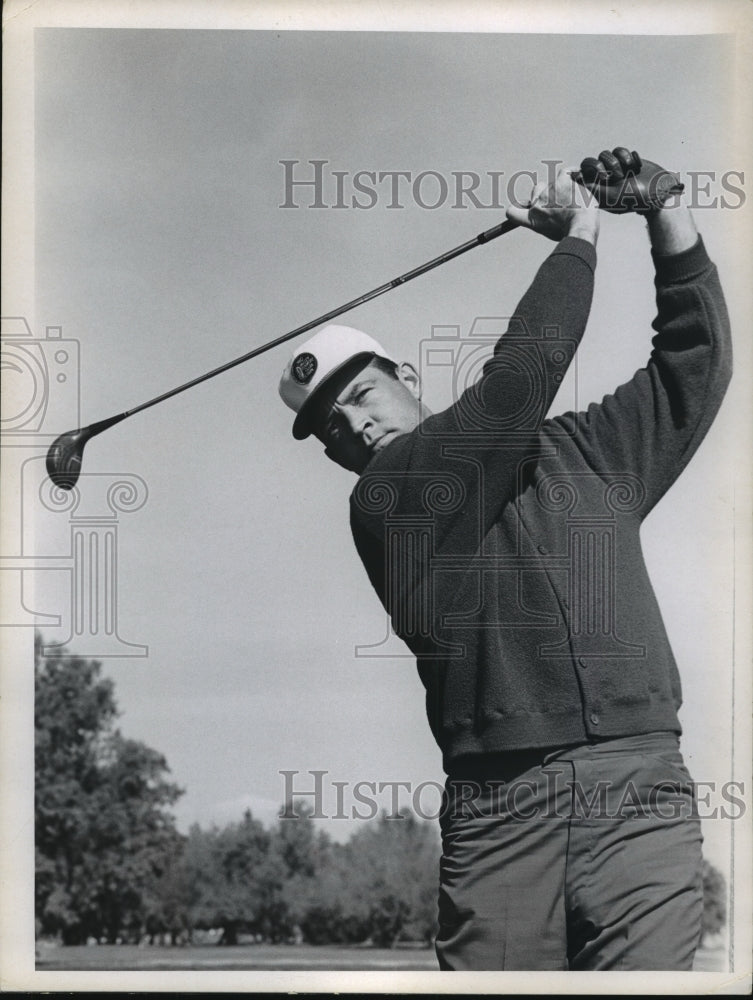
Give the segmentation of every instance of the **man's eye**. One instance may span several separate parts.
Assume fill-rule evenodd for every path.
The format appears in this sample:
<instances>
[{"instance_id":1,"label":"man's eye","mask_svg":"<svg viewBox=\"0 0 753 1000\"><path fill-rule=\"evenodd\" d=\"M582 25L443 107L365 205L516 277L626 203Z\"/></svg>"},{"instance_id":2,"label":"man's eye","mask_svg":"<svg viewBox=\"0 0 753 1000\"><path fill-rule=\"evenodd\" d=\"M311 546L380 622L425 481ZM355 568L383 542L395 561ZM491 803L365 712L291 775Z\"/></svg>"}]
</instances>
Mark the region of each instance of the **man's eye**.
<instances>
[{"instance_id":1,"label":"man's eye","mask_svg":"<svg viewBox=\"0 0 753 1000\"><path fill-rule=\"evenodd\" d=\"M356 401L360 403L366 396L371 390L372 387L365 387L359 391L356 397Z\"/></svg>"}]
</instances>

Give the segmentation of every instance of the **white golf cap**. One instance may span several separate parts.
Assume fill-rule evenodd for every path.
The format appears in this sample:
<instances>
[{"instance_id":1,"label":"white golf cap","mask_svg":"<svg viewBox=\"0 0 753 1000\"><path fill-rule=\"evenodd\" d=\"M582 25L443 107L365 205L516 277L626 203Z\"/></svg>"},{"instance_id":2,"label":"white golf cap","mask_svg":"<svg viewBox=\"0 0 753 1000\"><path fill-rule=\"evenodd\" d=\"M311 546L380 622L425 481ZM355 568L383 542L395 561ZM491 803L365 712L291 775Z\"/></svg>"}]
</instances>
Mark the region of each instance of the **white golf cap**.
<instances>
[{"instance_id":1,"label":"white golf cap","mask_svg":"<svg viewBox=\"0 0 753 1000\"><path fill-rule=\"evenodd\" d=\"M394 358L372 337L352 327L331 324L324 327L294 352L283 373L279 387L279 393L283 400L297 415L293 425L293 436L300 440L310 435L311 429L307 424L306 418L311 402L325 382L352 360L361 357L378 356L397 364Z\"/></svg>"}]
</instances>

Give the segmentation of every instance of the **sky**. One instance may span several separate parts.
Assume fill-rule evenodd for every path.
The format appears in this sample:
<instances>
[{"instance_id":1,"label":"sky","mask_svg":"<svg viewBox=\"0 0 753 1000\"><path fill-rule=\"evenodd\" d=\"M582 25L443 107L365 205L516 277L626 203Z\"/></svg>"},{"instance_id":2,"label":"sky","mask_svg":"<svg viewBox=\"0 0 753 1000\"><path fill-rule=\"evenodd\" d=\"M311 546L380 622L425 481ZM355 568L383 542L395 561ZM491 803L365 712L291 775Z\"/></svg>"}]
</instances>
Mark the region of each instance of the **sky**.
<instances>
[{"instance_id":1,"label":"sky","mask_svg":"<svg viewBox=\"0 0 753 1000\"><path fill-rule=\"evenodd\" d=\"M421 207L406 184L396 209L384 184L372 208L310 208L310 188L294 189L298 208L285 208L285 160L296 160L299 180L312 177L311 160L323 160L328 204L335 202L334 171L344 172L346 204L357 171L477 172L483 203L491 201L489 170L509 175L526 169L543 173L545 159L575 164L607 146L626 145L675 170L714 171L713 193L721 196L720 175L746 167L736 157L731 100L735 50L730 36L523 35L387 32L115 30L38 28L35 40L34 300L6 302L5 315L26 316L37 339L51 326L79 345L78 394L56 397L42 430L52 435L121 412L250 350L487 229L504 216L499 207ZM285 796L282 770L297 771L295 791L313 788L312 770L327 771L325 781L441 782L441 759L428 728L415 662L398 640L378 647L379 657L355 653L386 638L387 621L352 546L347 516L353 476L327 462L315 441L296 442L276 387L290 349L285 345L108 430L87 445L80 493L102 531L103 487L117 478L138 477L141 500L117 520L117 628L121 641L146 647L146 655L110 655L116 644L90 648L115 683L122 732L161 751L185 793L175 810L180 828L238 820L246 807L269 823ZM735 497L745 490L747 464L740 464L741 414L747 414L745 378L737 375L722 411L689 468L648 519L643 534L645 554L683 679L683 750L698 780L736 778L732 732ZM476 317L508 317L553 245L529 232L514 232L350 313L341 320L371 333L392 353L417 363L434 326L456 326L467 333ZM585 341L552 411L585 406L631 376L648 359L654 303L648 242L640 218L603 216L595 297ZM25 607L62 620L38 623L47 642L64 642L72 632L69 513L48 511L38 501L39 448L14 517L33 534L36 556L64 567L24 575ZM700 208L695 217L726 288L745 287L729 234L739 222L732 210ZM720 821L704 824L709 857L727 871L733 825ZM433 410L450 403L447 388L432 378L425 399ZM736 336L743 336L744 298L734 293L728 300ZM324 824L339 840L349 835L356 820ZM421 198L440 200L428 179Z\"/></svg>"}]
</instances>

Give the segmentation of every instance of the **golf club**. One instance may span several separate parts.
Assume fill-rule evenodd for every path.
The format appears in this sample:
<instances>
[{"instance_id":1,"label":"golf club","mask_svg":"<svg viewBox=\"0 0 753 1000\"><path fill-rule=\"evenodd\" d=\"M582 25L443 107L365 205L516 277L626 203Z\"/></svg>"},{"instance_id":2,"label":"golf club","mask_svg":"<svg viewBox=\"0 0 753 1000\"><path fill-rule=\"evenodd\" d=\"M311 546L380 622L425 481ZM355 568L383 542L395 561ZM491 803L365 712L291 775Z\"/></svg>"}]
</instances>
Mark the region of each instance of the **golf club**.
<instances>
[{"instance_id":1,"label":"golf club","mask_svg":"<svg viewBox=\"0 0 753 1000\"><path fill-rule=\"evenodd\" d=\"M48 451L46 465L48 476L57 487L67 490L74 489L80 473L84 447L91 438L123 420L224 372L375 298L480 245L488 242L516 228L518 224L509 220L479 234L474 238L368 292L314 319L243 355L131 409L117 415L82 428L64 433L53 442Z\"/></svg>"}]
</instances>

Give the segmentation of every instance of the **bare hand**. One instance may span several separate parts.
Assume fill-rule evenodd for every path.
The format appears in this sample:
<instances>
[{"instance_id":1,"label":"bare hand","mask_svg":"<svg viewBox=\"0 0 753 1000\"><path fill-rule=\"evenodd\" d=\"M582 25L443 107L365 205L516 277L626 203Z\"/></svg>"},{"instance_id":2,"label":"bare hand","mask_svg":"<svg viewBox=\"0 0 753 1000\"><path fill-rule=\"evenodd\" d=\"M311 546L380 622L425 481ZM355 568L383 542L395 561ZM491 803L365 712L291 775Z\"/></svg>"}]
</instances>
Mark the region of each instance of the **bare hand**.
<instances>
[{"instance_id":1,"label":"bare hand","mask_svg":"<svg viewBox=\"0 0 753 1000\"><path fill-rule=\"evenodd\" d=\"M541 182L534 187L527 207L510 206L506 213L507 218L557 242L566 236L577 236L596 245L599 229L599 216L597 199L592 194L574 180L572 175L579 170L575 167L559 167L551 185Z\"/></svg>"}]
</instances>

